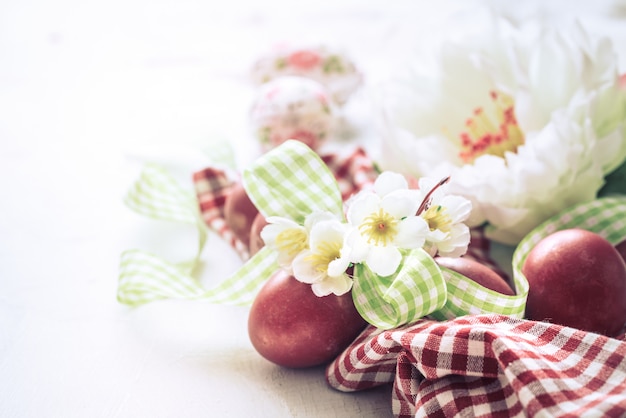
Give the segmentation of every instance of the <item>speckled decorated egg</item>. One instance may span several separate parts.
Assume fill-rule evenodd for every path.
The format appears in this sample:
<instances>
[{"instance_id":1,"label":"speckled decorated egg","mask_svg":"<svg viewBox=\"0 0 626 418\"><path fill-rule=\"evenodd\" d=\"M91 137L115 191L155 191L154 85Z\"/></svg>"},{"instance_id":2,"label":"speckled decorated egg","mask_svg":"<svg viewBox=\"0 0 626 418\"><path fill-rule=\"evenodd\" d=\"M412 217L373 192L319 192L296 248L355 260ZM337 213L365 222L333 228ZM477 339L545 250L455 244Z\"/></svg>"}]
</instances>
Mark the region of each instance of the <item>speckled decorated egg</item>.
<instances>
[{"instance_id":1,"label":"speckled decorated egg","mask_svg":"<svg viewBox=\"0 0 626 418\"><path fill-rule=\"evenodd\" d=\"M343 105L348 99L362 84L362 75L354 64L345 53L334 51L326 46L321 46L291 47L285 46L277 47L271 52L261 57L252 67L252 79L259 85L283 76L300 76L312 79L317 81L326 87L337 104Z\"/></svg>"},{"instance_id":2,"label":"speckled decorated egg","mask_svg":"<svg viewBox=\"0 0 626 418\"><path fill-rule=\"evenodd\" d=\"M301 141L315 150L331 135L335 121L336 107L331 98L327 89L321 84L311 79L295 76L285 76L273 80L260 86L254 99L250 114L252 128L265 151L275 147L290 139L295 139Z\"/></svg>"}]
</instances>

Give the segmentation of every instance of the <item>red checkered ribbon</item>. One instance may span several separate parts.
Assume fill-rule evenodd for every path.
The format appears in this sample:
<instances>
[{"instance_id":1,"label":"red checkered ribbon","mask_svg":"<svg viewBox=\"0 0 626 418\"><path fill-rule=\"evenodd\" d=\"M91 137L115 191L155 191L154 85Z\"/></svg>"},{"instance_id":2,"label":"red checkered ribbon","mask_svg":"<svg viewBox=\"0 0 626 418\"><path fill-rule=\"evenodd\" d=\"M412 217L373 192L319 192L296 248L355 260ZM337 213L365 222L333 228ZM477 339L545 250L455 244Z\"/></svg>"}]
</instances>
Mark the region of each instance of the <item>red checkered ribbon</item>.
<instances>
[{"instance_id":1,"label":"red checkered ribbon","mask_svg":"<svg viewBox=\"0 0 626 418\"><path fill-rule=\"evenodd\" d=\"M210 167L194 173L193 178L201 216L207 226L225 240L245 261L249 256L249 252L248 243L245 243L239 239L225 221L225 215L224 208L226 200L236 183L237 182L229 178L225 171Z\"/></svg>"},{"instance_id":2,"label":"red checkered ribbon","mask_svg":"<svg viewBox=\"0 0 626 418\"><path fill-rule=\"evenodd\" d=\"M393 383L392 410L397 417L427 416L432 417L515 417L519 416L578 417L626 417L626 343L623 336L617 339L562 326L495 315L471 315L444 322L425 320L393 330L382 331L370 326L336 359L327 367L327 381L333 388L348 392L362 390L389 383Z\"/></svg>"},{"instance_id":3,"label":"red checkered ribbon","mask_svg":"<svg viewBox=\"0 0 626 418\"><path fill-rule=\"evenodd\" d=\"M362 148L357 148L355 151L347 155L329 154L320 156L335 176L344 201L348 199L351 195L361 190L372 186L378 175L373 163Z\"/></svg>"}]
</instances>

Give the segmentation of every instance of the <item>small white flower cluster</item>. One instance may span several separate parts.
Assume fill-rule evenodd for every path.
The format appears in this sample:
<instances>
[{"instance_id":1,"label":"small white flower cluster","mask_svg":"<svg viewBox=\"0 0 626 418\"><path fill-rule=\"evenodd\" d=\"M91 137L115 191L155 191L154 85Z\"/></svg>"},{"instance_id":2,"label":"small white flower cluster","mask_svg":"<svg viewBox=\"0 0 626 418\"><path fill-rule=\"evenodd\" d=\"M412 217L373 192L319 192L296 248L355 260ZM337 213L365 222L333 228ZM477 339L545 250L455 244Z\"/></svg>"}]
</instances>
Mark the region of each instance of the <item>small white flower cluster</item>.
<instances>
[{"instance_id":1,"label":"small white flower cluster","mask_svg":"<svg viewBox=\"0 0 626 418\"><path fill-rule=\"evenodd\" d=\"M463 255L467 250L470 239L469 227L463 223L471 213L471 202L463 197L447 194L446 186L447 178L438 182L425 178L419 179L419 189L410 189L404 176L388 171L381 174L374 183L373 190L362 190L347 202L346 221L330 213L313 213L306 217L303 225L284 217L269 217L261 235L266 245L278 252L280 266L288 271L299 281L311 284L313 292L319 297L331 294L342 295L352 288L352 279L348 271L353 264L364 263L376 275L385 277L394 274L401 264L404 250L423 248L432 256L438 255L454 257Z\"/></svg>"}]
</instances>

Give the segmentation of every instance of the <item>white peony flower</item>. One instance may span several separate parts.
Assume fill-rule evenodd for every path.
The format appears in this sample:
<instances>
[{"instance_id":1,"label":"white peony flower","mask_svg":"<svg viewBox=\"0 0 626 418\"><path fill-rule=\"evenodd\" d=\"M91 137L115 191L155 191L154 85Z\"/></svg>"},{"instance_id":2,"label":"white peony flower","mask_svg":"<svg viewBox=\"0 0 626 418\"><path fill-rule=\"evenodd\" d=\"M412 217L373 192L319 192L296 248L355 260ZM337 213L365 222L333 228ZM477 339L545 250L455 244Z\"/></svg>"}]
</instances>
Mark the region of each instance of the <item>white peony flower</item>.
<instances>
[{"instance_id":1,"label":"white peony flower","mask_svg":"<svg viewBox=\"0 0 626 418\"><path fill-rule=\"evenodd\" d=\"M381 165L417 177L452 177L449 187L451 193L465 196L472 201L473 210L468 222L472 226L488 222L488 237L507 244L515 244L533 228L547 218L571 205L593 199L602 185L604 176L620 165L626 157L626 91L619 88L618 63L608 40L590 38L578 24L563 32L560 28L523 27L517 28L492 16L489 22L476 22L482 26L478 35L443 43L432 72L425 69L422 62L405 79L395 81L384 93L384 116L387 128Z\"/></svg>"},{"instance_id":2,"label":"white peony flower","mask_svg":"<svg viewBox=\"0 0 626 418\"><path fill-rule=\"evenodd\" d=\"M278 263L282 268L291 273L293 260L302 252L309 248L309 232L313 226L318 222L329 219L335 219L334 214L323 212L317 212L306 217L304 225L299 224L293 220L285 217L273 216L267 218L268 225L265 226L261 232L261 236L266 246L278 252Z\"/></svg>"},{"instance_id":3,"label":"white peony flower","mask_svg":"<svg viewBox=\"0 0 626 418\"><path fill-rule=\"evenodd\" d=\"M383 172L375 182L373 191L362 191L353 198L347 211L347 220L354 228L348 237L351 253L351 261L355 263L365 262L372 271L381 276L388 276L394 273L400 265L402 257L399 248L408 249L419 248L423 246L428 232L428 226L425 220L416 215L420 204L420 193L416 190L410 190L406 180L402 175L390 172Z\"/></svg>"},{"instance_id":4,"label":"white peony flower","mask_svg":"<svg viewBox=\"0 0 626 418\"><path fill-rule=\"evenodd\" d=\"M318 296L325 296L329 294L341 295L348 292L352 286L352 281L346 272L351 263L344 248L344 240L347 230L347 224L334 219L320 221L312 226L309 239L309 249L300 252L293 261L293 274L296 279L302 282L311 284L314 294Z\"/></svg>"}]
</instances>

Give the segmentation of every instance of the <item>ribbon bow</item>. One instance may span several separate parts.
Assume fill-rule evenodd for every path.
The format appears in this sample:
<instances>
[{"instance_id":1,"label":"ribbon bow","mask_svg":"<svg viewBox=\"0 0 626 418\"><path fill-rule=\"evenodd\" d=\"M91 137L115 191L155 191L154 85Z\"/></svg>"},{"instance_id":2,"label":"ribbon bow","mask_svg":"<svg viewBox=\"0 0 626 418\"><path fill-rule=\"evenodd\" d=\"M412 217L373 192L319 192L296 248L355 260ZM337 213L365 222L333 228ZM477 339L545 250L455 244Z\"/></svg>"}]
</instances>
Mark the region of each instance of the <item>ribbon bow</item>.
<instances>
[{"instance_id":1,"label":"ribbon bow","mask_svg":"<svg viewBox=\"0 0 626 418\"><path fill-rule=\"evenodd\" d=\"M379 328L388 329L413 322L427 315L440 320L448 319L468 314L492 313L523 317L528 286L525 277L516 275L514 279L518 295L508 296L489 290L460 274L438 265L426 251L419 248L404 251L404 257L396 273L382 278L363 264L355 264L353 271L352 297L358 311L370 323ZM242 181L248 195L263 216L285 216L301 224L312 212L328 212L343 219L343 202L337 181L323 160L307 146L297 141L288 141L264 155L242 172ZM130 250L123 253L118 288L118 301L131 305L138 305L163 298L176 298L206 300L215 303L250 305L261 286L279 269L277 252L265 246L236 272L213 289L204 289L190 274L191 269L170 263L152 254L139 250ZM197 201L190 200L163 170L149 166L128 194L127 202L142 202L140 206L128 204L137 211L152 217L197 224L200 238L199 254L205 239L206 227L198 213ZM168 213L186 213L183 217L173 217ZM142 206L152 209L141 211ZM162 206L168 210L159 211Z\"/></svg>"}]
</instances>

